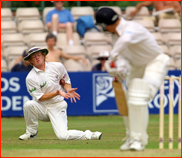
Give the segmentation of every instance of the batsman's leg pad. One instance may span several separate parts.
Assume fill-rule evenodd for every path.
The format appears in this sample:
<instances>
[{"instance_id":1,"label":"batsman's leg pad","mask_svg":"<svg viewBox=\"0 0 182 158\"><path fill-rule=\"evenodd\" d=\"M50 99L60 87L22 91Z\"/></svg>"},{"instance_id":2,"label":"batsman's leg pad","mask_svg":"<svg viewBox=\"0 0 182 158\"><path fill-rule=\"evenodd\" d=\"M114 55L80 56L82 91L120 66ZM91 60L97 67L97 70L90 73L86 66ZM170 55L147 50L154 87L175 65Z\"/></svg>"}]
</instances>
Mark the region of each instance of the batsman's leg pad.
<instances>
[{"instance_id":1,"label":"batsman's leg pad","mask_svg":"<svg viewBox=\"0 0 182 158\"><path fill-rule=\"evenodd\" d=\"M129 118L130 140L140 140L145 146L148 142L148 137L147 130L149 113L148 112L148 107L147 105L150 99L150 93L148 84L145 80L137 78L136 78L132 80L128 90L128 100Z\"/></svg>"}]
</instances>

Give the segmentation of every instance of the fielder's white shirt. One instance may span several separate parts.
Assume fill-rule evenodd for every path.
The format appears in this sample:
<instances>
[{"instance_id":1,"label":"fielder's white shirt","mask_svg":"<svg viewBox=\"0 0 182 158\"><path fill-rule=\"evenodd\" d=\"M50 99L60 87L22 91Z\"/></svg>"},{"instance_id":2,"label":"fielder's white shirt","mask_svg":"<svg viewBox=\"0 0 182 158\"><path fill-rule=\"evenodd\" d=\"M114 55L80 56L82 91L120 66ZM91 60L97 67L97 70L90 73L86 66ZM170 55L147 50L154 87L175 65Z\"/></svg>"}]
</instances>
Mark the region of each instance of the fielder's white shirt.
<instances>
[{"instance_id":1,"label":"fielder's white shirt","mask_svg":"<svg viewBox=\"0 0 182 158\"><path fill-rule=\"evenodd\" d=\"M34 67L33 68L29 73L26 78L26 83L27 89L29 93L33 98L35 100L44 105L49 104L53 104L61 101L65 98L59 95L58 95L53 98L49 100L43 101L39 101L39 100L43 95L45 93L56 92L57 90L64 91L64 90L60 84L59 83L61 79L65 79L65 83L71 84L70 79L67 72L65 68L61 63L57 62L45 62L45 70L43 71Z\"/></svg>"},{"instance_id":2,"label":"fielder's white shirt","mask_svg":"<svg viewBox=\"0 0 182 158\"><path fill-rule=\"evenodd\" d=\"M110 59L115 61L117 57L121 60L123 59L121 58L127 59L132 66L143 66L155 58L158 54L163 53L161 49L157 43L153 35L145 28L141 25L136 22L132 21L127 21L124 19L122 17L120 22L116 28L116 30L119 35L119 36L111 52L110 53Z\"/></svg>"}]
</instances>

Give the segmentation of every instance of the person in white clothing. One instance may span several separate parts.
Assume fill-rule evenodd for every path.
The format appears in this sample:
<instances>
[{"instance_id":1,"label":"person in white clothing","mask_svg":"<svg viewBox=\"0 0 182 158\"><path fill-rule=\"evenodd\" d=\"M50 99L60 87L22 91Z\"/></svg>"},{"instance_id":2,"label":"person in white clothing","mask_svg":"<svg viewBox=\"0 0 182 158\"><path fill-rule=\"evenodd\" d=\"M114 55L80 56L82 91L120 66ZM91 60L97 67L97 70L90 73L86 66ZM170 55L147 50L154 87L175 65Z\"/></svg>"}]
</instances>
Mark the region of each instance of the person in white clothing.
<instances>
[{"instance_id":1,"label":"person in white clothing","mask_svg":"<svg viewBox=\"0 0 182 158\"><path fill-rule=\"evenodd\" d=\"M144 150L146 145L148 144L148 136L147 132L148 120L149 113L148 112L148 103L156 94L168 71L169 57L163 53L153 36L148 30L141 25L135 22L131 21L127 21L123 18L118 16L116 12L110 8L104 7L97 11L95 15L96 23L102 27L105 30L118 35L118 38L113 47L110 53L109 59L106 61L105 66L110 75L115 77L121 82L124 80L126 80L127 87L126 96L128 112L128 116L123 116L124 121L126 129L126 141L122 146L121 144L120 150ZM111 68L110 65L114 62L115 64L115 68Z\"/></svg>"},{"instance_id":2,"label":"person in white clothing","mask_svg":"<svg viewBox=\"0 0 182 158\"><path fill-rule=\"evenodd\" d=\"M57 62L46 62L45 59L48 53L48 49L41 49L37 47L32 47L34 48L29 49L27 56L23 57L26 62L28 60L33 67L29 73L26 78L26 83L27 89L30 94L33 98L33 100L28 101L25 103L23 108L24 112L24 116L26 123L26 133L20 136L19 139L22 140L36 139L37 137L38 120L45 121L51 121L52 126L55 133L58 139L64 140L73 139L101 139L102 133L97 131L92 133L90 130L86 130L85 132L77 130L68 130L67 123L67 104L64 98L68 99L70 98L72 102L76 102L76 99L80 100L80 95L76 92L77 88L72 88L70 79L68 74L65 68L61 63Z\"/></svg>"}]
</instances>

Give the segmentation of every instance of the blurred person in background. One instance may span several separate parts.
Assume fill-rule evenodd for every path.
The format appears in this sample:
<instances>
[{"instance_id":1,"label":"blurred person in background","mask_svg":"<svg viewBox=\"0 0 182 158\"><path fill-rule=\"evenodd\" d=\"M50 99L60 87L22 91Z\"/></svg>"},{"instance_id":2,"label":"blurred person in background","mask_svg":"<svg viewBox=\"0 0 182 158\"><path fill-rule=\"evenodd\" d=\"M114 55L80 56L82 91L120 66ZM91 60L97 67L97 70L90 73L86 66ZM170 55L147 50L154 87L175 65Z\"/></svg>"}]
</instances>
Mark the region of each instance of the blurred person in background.
<instances>
[{"instance_id":1,"label":"blurred person in background","mask_svg":"<svg viewBox=\"0 0 182 158\"><path fill-rule=\"evenodd\" d=\"M163 10L172 8L175 11L169 12L160 13L158 16L150 18L154 21L154 23L156 26L160 18L161 19L180 19L181 6L179 2L180 1L143 1L145 2L141 2L137 4L135 10L132 11L130 15L132 17L134 17L139 10L144 6L148 7L149 6L153 6L154 8L154 12L162 11Z\"/></svg>"},{"instance_id":2,"label":"blurred person in background","mask_svg":"<svg viewBox=\"0 0 182 158\"><path fill-rule=\"evenodd\" d=\"M49 30L56 36L57 36L59 29L67 29L64 31L66 31L68 43L70 45L74 45L73 36L73 30L74 22L75 22L73 17L70 11L64 8L63 9L64 1L54 1L55 9L52 10L48 12L48 14L46 16L46 25Z\"/></svg>"},{"instance_id":3,"label":"blurred person in background","mask_svg":"<svg viewBox=\"0 0 182 158\"><path fill-rule=\"evenodd\" d=\"M51 34L49 34L46 36L46 40L48 51L49 49L49 53L46 57L46 61L49 62L60 62L60 58L70 59L77 60L82 60L82 61L85 65L89 65L88 64L87 60L83 57L76 56L70 55L67 54L62 51L63 50L59 48L55 48L56 43L57 39L55 35Z\"/></svg>"},{"instance_id":4,"label":"blurred person in background","mask_svg":"<svg viewBox=\"0 0 182 158\"><path fill-rule=\"evenodd\" d=\"M22 57L18 58L20 60L18 64L14 65L12 69L11 68L11 72L28 71L29 72L32 68L32 67L29 62L30 61L24 61L23 59L26 55L27 57L28 50L25 50L22 55Z\"/></svg>"},{"instance_id":5,"label":"blurred person in background","mask_svg":"<svg viewBox=\"0 0 182 158\"><path fill-rule=\"evenodd\" d=\"M129 150L142 151L148 143L148 135L147 130L149 119L148 104L150 100L154 98L168 71L169 59L168 55L164 54L157 43L153 35L144 27L136 22L132 21L127 21L121 17L113 10L111 8L103 7L96 12L95 17L97 24L101 26L105 30L116 34L118 37L111 51L108 59L105 63L106 69L111 76L116 77L119 82L121 83L126 80L127 89L125 93L126 99L126 103L121 106L126 106L125 109L128 109L128 115L122 115L126 129L126 140L124 144L120 146L120 150ZM114 61L115 68L112 67Z\"/></svg>"},{"instance_id":6,"label":"blurred person in background","mask_svg":"<svg viewBox=\"0 0 182 158\"><path fill-rule=\"evenodd\" d=\"M99 57L97 58L95 58L101 62L97 64L92 67L92 71L106 71L105 67L104 63L105 65L106 60L108 60L109 54L109 52L107 51L103 51L99 53Z\"/></svg>"}]
</instances>

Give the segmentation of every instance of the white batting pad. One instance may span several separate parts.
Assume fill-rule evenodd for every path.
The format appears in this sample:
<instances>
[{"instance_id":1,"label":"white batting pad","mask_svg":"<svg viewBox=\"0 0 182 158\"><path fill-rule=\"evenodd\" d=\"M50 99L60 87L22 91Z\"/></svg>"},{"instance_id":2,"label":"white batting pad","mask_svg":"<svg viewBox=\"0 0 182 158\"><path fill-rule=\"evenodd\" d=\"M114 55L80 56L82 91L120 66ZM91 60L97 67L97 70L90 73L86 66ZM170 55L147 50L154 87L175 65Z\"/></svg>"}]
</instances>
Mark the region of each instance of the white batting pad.
<instances>
[{"instance_id":1,"label":"white batting pad","mask_svg":"<svg viewBox=\"0 0 182 158\"><path fill-rule=\"evenodd\" d=\"M140 140L145 146L148 142L148 136L147 132L148 120L149 115L148 108L147 104L150 99L148 82L147 84L143 79L135 78L137 79L133 79L129 87L128 94L128 101L129 117L130 140Z\"/></svg>"}]
</instances>

